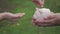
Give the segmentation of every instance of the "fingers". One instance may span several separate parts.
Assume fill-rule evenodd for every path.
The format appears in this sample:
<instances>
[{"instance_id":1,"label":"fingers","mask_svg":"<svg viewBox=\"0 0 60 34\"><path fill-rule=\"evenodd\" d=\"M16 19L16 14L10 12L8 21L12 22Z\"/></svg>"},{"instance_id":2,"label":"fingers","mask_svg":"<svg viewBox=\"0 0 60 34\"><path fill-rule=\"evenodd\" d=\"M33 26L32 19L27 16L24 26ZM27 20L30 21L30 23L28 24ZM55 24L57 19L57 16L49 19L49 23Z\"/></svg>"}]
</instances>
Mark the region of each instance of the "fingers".
<instances>
[{"instance_id":1,"label":"fingers","mask_svg":"<svg viewBox=\"0 0 60 34\"><path fill-rule=\"evenodd\" d=\"M44 3L44 0L31 0L38 6L43 7Z\"/></svg>"},{"instance_id":2,"label":"fingers","mask_svg":"<svg viewBox=\"0 0 60 34\"><path fill-rule=\"evenodd\" d=\"M34 18L32 18L32 24L35 25L36 21L36 19Z\"/></svg>"},{"instance_id":3,"label":"fingers","mask_svg":"<svg viewBox=\"0 0 60 34\"><path fill-rule=\"evenodd\" d=\"M40 5L42 8L44 4L44 0L39 0Z\"/></svg>"},{"instance_id":4,"label":"fingers","mask_svg":"<svg viewBox=\"0 0 60 34\"><path fill-rule=\"evenodd\" d=\"M17 20L25 15L25 13L17 13L16 16L11 19L11 20L15 22Z\"/></svg>"},{"instance_id":5,"label":"fingers","mask_svg":"<svg viewBox=\"0 0 60 34\"><path fill-rule=\"evenodd\" d=\"M6 13L5 18L11 20L11 21L15 21L20 18L24 16L26 14L24 13L17 13L15 14L6 12L5 15Z\"/></svg>"},{"instance_id":6,"label":"fingers","mask_svg":"<svg viewBox=\"0 0 60 34\"><path fill-rule=\"evenodd\" d=\"M54 19L46 20L37 20L33 22L34 25L39 26L44 26L42 27L47 26L52 26L56 24L57 19L55 17Z\"/></svg>"},{"instance_id":7,"label":"fingers","mask_svg":"<svg viewBox=\"0 0 60 34\"><path fill-rule=\"evenodd\" d=\"M22 17L26 14L24 13L17 13L16 15L19 17Z\"/></svg>"},{"instance_id":8,"label":"fingers","mask_svg":"<svg viewBox=\"0 0 60 34\"><path fill-rule=\"evenodd\" d=\"M44 18L44 20L48 20L56 18L54 15L50 15L52 16L48 16L47 18Z\"/></svg>"}]
</instances>

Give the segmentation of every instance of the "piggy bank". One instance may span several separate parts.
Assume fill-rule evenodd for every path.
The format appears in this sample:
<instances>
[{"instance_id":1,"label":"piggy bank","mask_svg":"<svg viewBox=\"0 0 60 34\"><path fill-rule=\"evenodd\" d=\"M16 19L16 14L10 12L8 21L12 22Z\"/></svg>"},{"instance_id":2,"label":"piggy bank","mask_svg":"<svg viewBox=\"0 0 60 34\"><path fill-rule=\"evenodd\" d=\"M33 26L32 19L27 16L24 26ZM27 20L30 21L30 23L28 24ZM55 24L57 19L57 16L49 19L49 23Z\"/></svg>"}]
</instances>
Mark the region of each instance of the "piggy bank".
<instances>
[{"instance_id":1,"label":"piggy bank","mask_svg":"<svg viewBox=\"0 0 60 34\"><path fill-rule=\"evenodd\" d=\"M50 9L46 8L36 8L36 10L33 16L35 19L42 20L45 18L46 18L51 15L53 14L51 13Z\"/></svg>"}]
</instances>

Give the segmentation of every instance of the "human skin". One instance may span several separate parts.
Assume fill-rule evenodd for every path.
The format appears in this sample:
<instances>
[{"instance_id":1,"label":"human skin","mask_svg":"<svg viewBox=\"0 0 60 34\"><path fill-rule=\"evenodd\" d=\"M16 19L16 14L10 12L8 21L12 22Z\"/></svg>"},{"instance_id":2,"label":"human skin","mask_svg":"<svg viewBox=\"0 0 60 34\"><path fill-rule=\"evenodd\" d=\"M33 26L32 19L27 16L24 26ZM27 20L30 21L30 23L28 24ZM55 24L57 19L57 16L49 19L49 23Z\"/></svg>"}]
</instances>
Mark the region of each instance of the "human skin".
<instances>
[{"instance_id":1,"label":"human skin","mask_svg":"<svg viewBox=\"0 0 60 34\"><path fill-rule=\"evenodd\" d=\"M36 19L33 17L32 19L32 23L37 26L54 26L59 24L60 26L60 13L55 13L51 12L52 14L52 15L47 17L48 18L44 18L44 20L40 20ZM34 2L36 6L40 8L43 8L44 6L44 0L32 0L33 2L33 4ZM54 14L55 15L53 15L53 14Z\"/></svg>"},{"instance_id":2,"label":"human skin","mask_svg":"<svg viewBox=\"0 0 60 34\"><path fill-rule=\"evenodd\" d=\"M34 2L36 6L40 8L43 8L44 6L44 0L32 0L33 4Z\"/></svg>"},{"instance_id":3,"label":"human skin","mask_svg":"<svg viewBox=\"0 0 60 34\"><path fill-rule=\"evenodd\" d=\"M32 21L34 25L39 26L44 26L42 27L47 26L56 26L60 25L60 13L54 13L54 15L52 15L49 17L43 20L39 20L32 18Z\"/></svg>"},{"instance_id":4,"label":"human skin","mask_svg":"<svg viewBox=\"0 0 60 34\"><path fill-rule=\"evenodd\" d=\"M18 13L14 14L9 12L2 12L4 13L0 13L0 21L7 19L12 20L10 21L15 21L25 15L25 13Z\"/></svg>"}]
</instances>

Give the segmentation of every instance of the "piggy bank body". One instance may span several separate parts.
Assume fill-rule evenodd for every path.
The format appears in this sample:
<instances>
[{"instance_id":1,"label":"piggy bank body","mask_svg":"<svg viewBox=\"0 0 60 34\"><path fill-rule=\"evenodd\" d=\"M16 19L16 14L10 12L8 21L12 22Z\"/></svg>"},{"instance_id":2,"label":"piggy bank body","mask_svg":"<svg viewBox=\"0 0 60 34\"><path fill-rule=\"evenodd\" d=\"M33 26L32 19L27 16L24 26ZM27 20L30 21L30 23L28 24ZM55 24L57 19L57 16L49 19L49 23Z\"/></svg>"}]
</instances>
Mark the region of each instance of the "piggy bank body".
<instances>
[{"instance_id":1,"label":"piggy bank body","mask_svg":"<svg viewBox=\"0 0 60 34\"><path fill-rule=\"evenodd\" d=\"M42 20L45 18L46 18L51 15L53 14L51 13L50 9L44 8L36 8L36 10L33 16L35 19Z\"/></svg>"}]
</instances>

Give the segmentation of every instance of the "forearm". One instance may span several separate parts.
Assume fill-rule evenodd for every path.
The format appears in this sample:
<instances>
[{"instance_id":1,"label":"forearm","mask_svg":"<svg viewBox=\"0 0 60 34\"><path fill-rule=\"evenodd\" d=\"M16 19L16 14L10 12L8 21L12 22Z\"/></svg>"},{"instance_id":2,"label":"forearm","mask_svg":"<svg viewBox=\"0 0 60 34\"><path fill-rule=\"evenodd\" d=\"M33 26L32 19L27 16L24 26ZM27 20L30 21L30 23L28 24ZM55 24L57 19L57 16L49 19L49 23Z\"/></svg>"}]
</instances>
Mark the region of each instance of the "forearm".
<instances>
[{"instance_id":1,"label":"forearm","mask_svg":"<svg viewBox=\"0 0 60 34\"><path fill-rule=\"evenodd\" d=\"M0 13L0 21L4 20L5 18L5 13Z\"/></svg>"}]
</instances>

